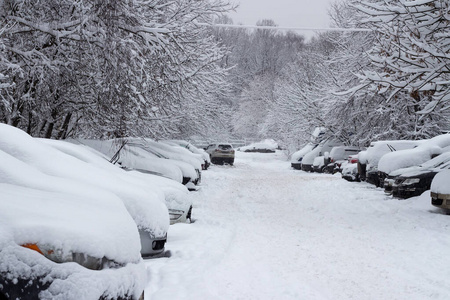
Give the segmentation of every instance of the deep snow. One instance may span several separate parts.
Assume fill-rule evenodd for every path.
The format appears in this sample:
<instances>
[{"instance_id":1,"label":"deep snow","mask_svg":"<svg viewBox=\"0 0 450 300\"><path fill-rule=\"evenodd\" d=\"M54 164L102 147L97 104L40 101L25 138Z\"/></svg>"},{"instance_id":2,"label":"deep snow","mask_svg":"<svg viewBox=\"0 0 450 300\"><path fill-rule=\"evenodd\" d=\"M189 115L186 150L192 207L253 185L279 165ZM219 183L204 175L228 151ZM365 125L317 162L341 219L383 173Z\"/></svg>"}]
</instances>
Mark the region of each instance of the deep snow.
<instances>
[{"instance_id":1,"label":"deep snow","mask_svg":"<svg viewBox=\"0 0 450 300\"><path fill-rule=\"evenodd\" d=\"M447 254L450 244L450 217L431 205L428 191L419 197L401 201L385 195L383 191L365 183L351 183L341 179L338 175L310 174L292 169L282 153L268 154L237 152L234 166L213 166L203 174L203 184L194 201L194 224L177 224L170 227L166 249L172 250L172 257L146 260L149 282L145 291L145 299L378 299L449 299L450 258Z\"/></svg>"}]
</instances>

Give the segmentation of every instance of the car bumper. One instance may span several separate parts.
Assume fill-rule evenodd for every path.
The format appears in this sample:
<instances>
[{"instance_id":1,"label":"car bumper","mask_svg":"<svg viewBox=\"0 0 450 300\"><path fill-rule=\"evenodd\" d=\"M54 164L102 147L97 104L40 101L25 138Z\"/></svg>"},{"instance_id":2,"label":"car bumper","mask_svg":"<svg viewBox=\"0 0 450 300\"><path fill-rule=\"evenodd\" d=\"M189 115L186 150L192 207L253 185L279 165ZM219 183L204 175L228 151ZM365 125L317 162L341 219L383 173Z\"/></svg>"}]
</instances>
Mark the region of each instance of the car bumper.
<instances>
[{"instance_id":1,"label":"car bumper","mask_svg":"<svg viewBox=\"0 0 450 300\"><path fill-rule=\"evenodd\" d=\"M450 210L450 194L442 194L431 192L431 204L434 206L444 209Z\"/></svg>"},{"instance_id":2,"label":"car bumper","mask_svg":"<svg viewBox=\"0 0 450 300\"><path fill-rule=\"evenodd\" d=\"M143 294L147 278L145 265L142 260L136 263L129 263L118 267L99 270L90 270L74 262L62 263L54 263L35 251L17 246L6 246L0 250L0 292L1 299L100 299L138 300ZM90 297L85 297L87 289Z\"/></svg>"},{"instance_id":3,"label":"car bumper","mask_svg":"<svg viewBox=\"0 0 450 300\"><path fill-rule=\"evenodd\" d=\"M301 169L302 170L306 172L312 172L313 170L313 165L308 165L302 164Z\"/></svg>"},{"instance_id":4,"label":"car bumper","mask_svg":"<svg viewBox=\"0 0 450 300\"><path fill-rule=\"evenodd\" d=\"M301 168L302 164L300 163L291 163L291 167L297 170L301 170Z\"/></svg>"},{"instance_id":5,"label":"car bumper","mask_svg":"<svg viewBox=\"0 0 450 300\"><path fill-rule=\"evenodd\" d=\"M157 256L163 253L165 248L165 244L167 239L167 235L163 237L152 237L147 231L140 229L139 228L139 232L141 244L141 253L142 257L147 258L154 257L152 256Z\"/></svg>"}]
</instances>

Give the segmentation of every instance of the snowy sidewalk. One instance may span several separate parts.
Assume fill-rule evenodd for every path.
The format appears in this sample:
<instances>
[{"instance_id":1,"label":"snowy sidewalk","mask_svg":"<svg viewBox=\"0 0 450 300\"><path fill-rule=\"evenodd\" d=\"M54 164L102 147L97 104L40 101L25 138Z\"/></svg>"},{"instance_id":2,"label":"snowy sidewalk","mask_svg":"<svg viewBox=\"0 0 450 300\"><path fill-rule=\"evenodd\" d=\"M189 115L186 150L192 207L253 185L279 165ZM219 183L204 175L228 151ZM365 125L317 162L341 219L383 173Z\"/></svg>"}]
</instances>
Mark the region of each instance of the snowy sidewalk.
<instances>
[{"instance_id":1,"label":"snowy sidewalk","mask_svg":"<svg viewBox=\"0 0 450 300\"><path fill-rule=\"evenodd\" d=\"M385 196L382 190L363 183L348 183L338 176L305 173L291 169L282 154L250 154L237 152L235 166L213 166L203 174L203 186L198 195L193 212L195 224L178 224L170 227L167 247L172 253L172 257L147 260L149 283L145 292L145 299L344 299L449 299L450 258L446 254L450 245L449 228L450 218L431 206L428 195L401 201Z\"/></svg>"}]
</instances>

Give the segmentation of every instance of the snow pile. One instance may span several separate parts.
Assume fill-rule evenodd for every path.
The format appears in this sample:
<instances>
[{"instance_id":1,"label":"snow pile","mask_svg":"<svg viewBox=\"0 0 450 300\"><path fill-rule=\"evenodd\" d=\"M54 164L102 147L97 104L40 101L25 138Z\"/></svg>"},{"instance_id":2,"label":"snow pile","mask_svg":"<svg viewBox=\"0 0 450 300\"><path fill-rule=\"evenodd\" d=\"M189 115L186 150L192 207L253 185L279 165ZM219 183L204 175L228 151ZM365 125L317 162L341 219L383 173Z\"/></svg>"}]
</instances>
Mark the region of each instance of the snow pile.
<instances>
[{"instance_id":1,"label":"snow pile","mask_svg":"<svg viewBox=\"0 0 450 300\"><path fill-rule=\"evenodd\" d=\"M419 165L429 160L433 157L442 153L444 148L450 146L450 134L446 134L435 137L429 140L423 141L415 148L411 149L407 149L386 154L380 158L378 166L379 171L381 171L387 174L395 170L402 168Z\"/></svg>"},{"instance_id":2,"label":"snow pile","mask_svg":"<svg viewBox=\"0 0 450 300\"><path fill-rule=\"evenodd\" d=\"M253 143L247 146L240 147L238 150L244 152L264 152L266 153L271 152L275 152L279 147L278 143L277 143L272 139L268 139L255 143Z\"/></svg>"},{"instance_id":3,"label":"snow pile","mask_svg":"<svg viewBox=\"0 0 450 300\"><path fill-rule=\"evenodd\" d=\"M443 171L438 173L434 178L431 185L431 191L435 193L442 194L450 194L450 170L445 170Z\"/></svg>"}]
</instances>

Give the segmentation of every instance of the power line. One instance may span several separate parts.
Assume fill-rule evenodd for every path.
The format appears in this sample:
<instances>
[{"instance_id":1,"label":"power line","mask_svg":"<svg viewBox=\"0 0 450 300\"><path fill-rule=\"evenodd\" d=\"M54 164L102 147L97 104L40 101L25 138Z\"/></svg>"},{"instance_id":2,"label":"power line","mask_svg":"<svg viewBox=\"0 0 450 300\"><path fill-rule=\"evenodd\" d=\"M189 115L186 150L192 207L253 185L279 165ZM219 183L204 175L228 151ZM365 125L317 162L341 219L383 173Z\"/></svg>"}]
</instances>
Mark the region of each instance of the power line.
<instances>
[{"instance_id":1,"label":"power line","mask_svg":"<svg viewBox=\"0 0 450 300\"><path fill-rule=\"evenodd\" d=\"M299 27L282 27L268 26L246 25L223 24L221 24L195 23L199 26L215 27L224 28L238 28L259 29L280 30L303 31L331 31L354 32L369 32L373 30L364 28L321 28Z\"/></svg>"}]
</instances>

